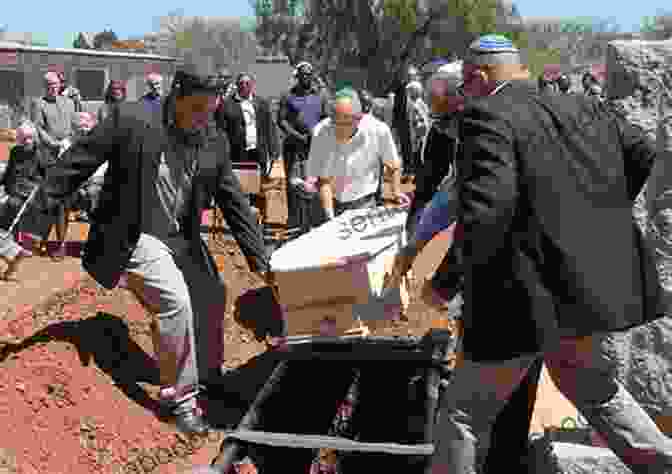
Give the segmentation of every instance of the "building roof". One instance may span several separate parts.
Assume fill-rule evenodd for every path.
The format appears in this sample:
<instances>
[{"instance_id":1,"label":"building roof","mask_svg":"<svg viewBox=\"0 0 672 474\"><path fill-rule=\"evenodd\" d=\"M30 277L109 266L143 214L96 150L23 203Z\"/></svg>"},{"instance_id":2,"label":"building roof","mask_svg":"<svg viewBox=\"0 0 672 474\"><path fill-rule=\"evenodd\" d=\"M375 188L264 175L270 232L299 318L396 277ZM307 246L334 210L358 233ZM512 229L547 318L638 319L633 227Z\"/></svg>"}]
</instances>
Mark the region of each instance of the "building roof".
<instances>
[{"instance_id":1,"label":"building roof","mask_svg":"<svg viewBox=\"0 0 672 474\"><path fill-rule=\"evenodd\" d=\"M0 33L0 42L15 42L21 44L31 44L33 41L33 34L29 32L15 32L5 31Z\"/></svg>"},{"instance_id":2,"label":"building roof","mask_svg":"<svg viewBox=\"0 0 672 474\"><path fill-rule=\"evenodd\" d=\"M63 54L108 57L119 57L139 59L149 59L159 61L178 61L175 57L155 55L151 54L134 53L119 51L107 51L86 49L68 48L57 48L29 46L20 43L12 42L0 41L0 49L5 51L10 50L20 52L27 52L46 53Z\"/></svg>"}]
</instances>

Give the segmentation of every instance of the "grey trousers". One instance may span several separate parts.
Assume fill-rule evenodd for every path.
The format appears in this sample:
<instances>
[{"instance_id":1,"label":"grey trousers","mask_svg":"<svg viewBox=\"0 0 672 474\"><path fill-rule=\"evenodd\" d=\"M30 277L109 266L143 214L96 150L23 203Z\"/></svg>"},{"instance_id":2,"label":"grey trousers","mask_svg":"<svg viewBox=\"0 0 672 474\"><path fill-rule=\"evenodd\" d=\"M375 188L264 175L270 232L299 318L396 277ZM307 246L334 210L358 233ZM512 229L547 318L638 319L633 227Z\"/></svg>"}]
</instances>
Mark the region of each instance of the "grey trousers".
<instances>
[{"instance_id":1,"label":"grey trousers","mask_svg":"<svg viewBox=\"0 0 672 474\"><path fill-rule=\"evenodd\" d=\"M549 374L562 393L571 401L621 460L636 474L672 474L672 441L661 432L651 418L616 379L617 362L609 359L601 349L610 334L600 334L580 339L562 339L556 348L543 354ZM529 356L498 363L481 363L465 360L458 366L448 389L444 392L436 424L437 447L432 462L432 474L470 474L476 472L486 456L494 420L521 381L536 356Z\"/></svg>"},{"instance_id":2,"label":"grey trousers","mask_svg":"<svg viewBox=\"0 0 672 474\"><path fill-rule=\"evenodd\" d=\"M163 241L142 233L138 246L132 256L127 269L127 286L155 317L155 335L154 344L159 362L162 385L176 388L176 401L185 402L193 398L198 392L199 381L204 381L215 371L219 371L223 360L223 322L226 305L225 286L194 260L189 251L190 244L181 237Z\"/></svg>"}]
</instances>

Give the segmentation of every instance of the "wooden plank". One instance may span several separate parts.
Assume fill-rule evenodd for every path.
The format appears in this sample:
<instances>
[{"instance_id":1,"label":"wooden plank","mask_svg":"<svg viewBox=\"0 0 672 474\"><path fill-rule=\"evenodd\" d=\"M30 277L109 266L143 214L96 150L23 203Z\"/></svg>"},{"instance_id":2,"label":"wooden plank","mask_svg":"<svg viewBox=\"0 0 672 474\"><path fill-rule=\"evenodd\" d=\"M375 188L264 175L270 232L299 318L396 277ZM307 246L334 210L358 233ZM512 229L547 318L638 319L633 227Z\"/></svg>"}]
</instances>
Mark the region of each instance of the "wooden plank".
<instances>
[{"instance_id":1,"label":"wooden plank","mask_svg":"<svg viewBox=\"0 0 672 474\"><path fill-rule=\"evenodd\" d=\"M381 453L403 455L418 455L429 456L434 453L434 444L420 444L412 445L393 443L358 442L339 437L318 435L303 435L288 433L275 433L251 430L238 430L233 432L224 433L224 437L252 443L278 447L313 449L326 448L344 452L358 452Z\"/></svg>"}]
</instances>

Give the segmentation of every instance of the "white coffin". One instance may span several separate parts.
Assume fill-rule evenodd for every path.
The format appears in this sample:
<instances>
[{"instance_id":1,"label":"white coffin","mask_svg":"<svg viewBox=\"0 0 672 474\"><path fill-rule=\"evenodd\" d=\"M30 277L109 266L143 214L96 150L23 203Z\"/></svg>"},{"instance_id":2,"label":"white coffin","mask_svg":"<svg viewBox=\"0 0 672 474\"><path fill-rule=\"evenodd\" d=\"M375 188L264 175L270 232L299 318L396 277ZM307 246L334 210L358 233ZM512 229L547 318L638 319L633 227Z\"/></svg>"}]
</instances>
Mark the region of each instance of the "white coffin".
<instances>
[{"instance_id":1,"label":"white coffin","mask_svg":"<svg viewBox=\"0 0 672 474\"><path fill-rule=\"evenodd\" d=\"M325 317L333 319L340 334L343 328L354 326L353 310L361 320L380 320L387 316L386 308L393 308L401 302L400 292L396 290L382 295L383 278L398 249L405 244L405 226L407 210L379 207L378 208L349 211L285 245L272 254L271 267L276 276L280 301L286 311L289 335L307 334L316 332Z\"/></svg>"}]
</instances>

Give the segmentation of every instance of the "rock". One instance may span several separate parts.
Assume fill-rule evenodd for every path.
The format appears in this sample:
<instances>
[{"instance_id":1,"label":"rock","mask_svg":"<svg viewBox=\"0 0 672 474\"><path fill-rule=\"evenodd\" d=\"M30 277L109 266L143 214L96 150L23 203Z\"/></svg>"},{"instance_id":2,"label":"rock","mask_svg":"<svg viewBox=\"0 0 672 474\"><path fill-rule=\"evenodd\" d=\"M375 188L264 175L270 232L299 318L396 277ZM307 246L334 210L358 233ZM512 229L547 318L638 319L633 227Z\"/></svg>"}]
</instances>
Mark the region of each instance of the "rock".
<instances>
[{"instance_id":1,"label":"rock","mask_svg":"<svg viewBox=\"0 0 672 474\"><path fill-rule=\"evenodd\" d=\"M659 149L672 151L672 94L669 90L672 86L672 40L660 41L634 41L610 41L607 51L607 79L606 88L609 102L617 112L644 130L650 138L656 141ZM616 362L618 376L632 394L655 419L672 411L672 319L664 318L648 325L636 328L628 332L615 334L606 341L602 349L604 354ZM672 291L672 164L662 160L656 162L646 188L637 199L633 213L642 230L652 238L657 249L659 277L668 295Z\"/></svg>"},{"instance_id":2,"label":"rock","mask_svg":"<svg viewBox=\"0 0 672 474\"><path fill-rule=\"evenodd\" d=\"M531 440L528 456L528 472L543 474L630 474L631 470L624 465L610 449L589 446L584 444L551 441L549 436L541 436Z\"/></svg>"}]
</instances>

